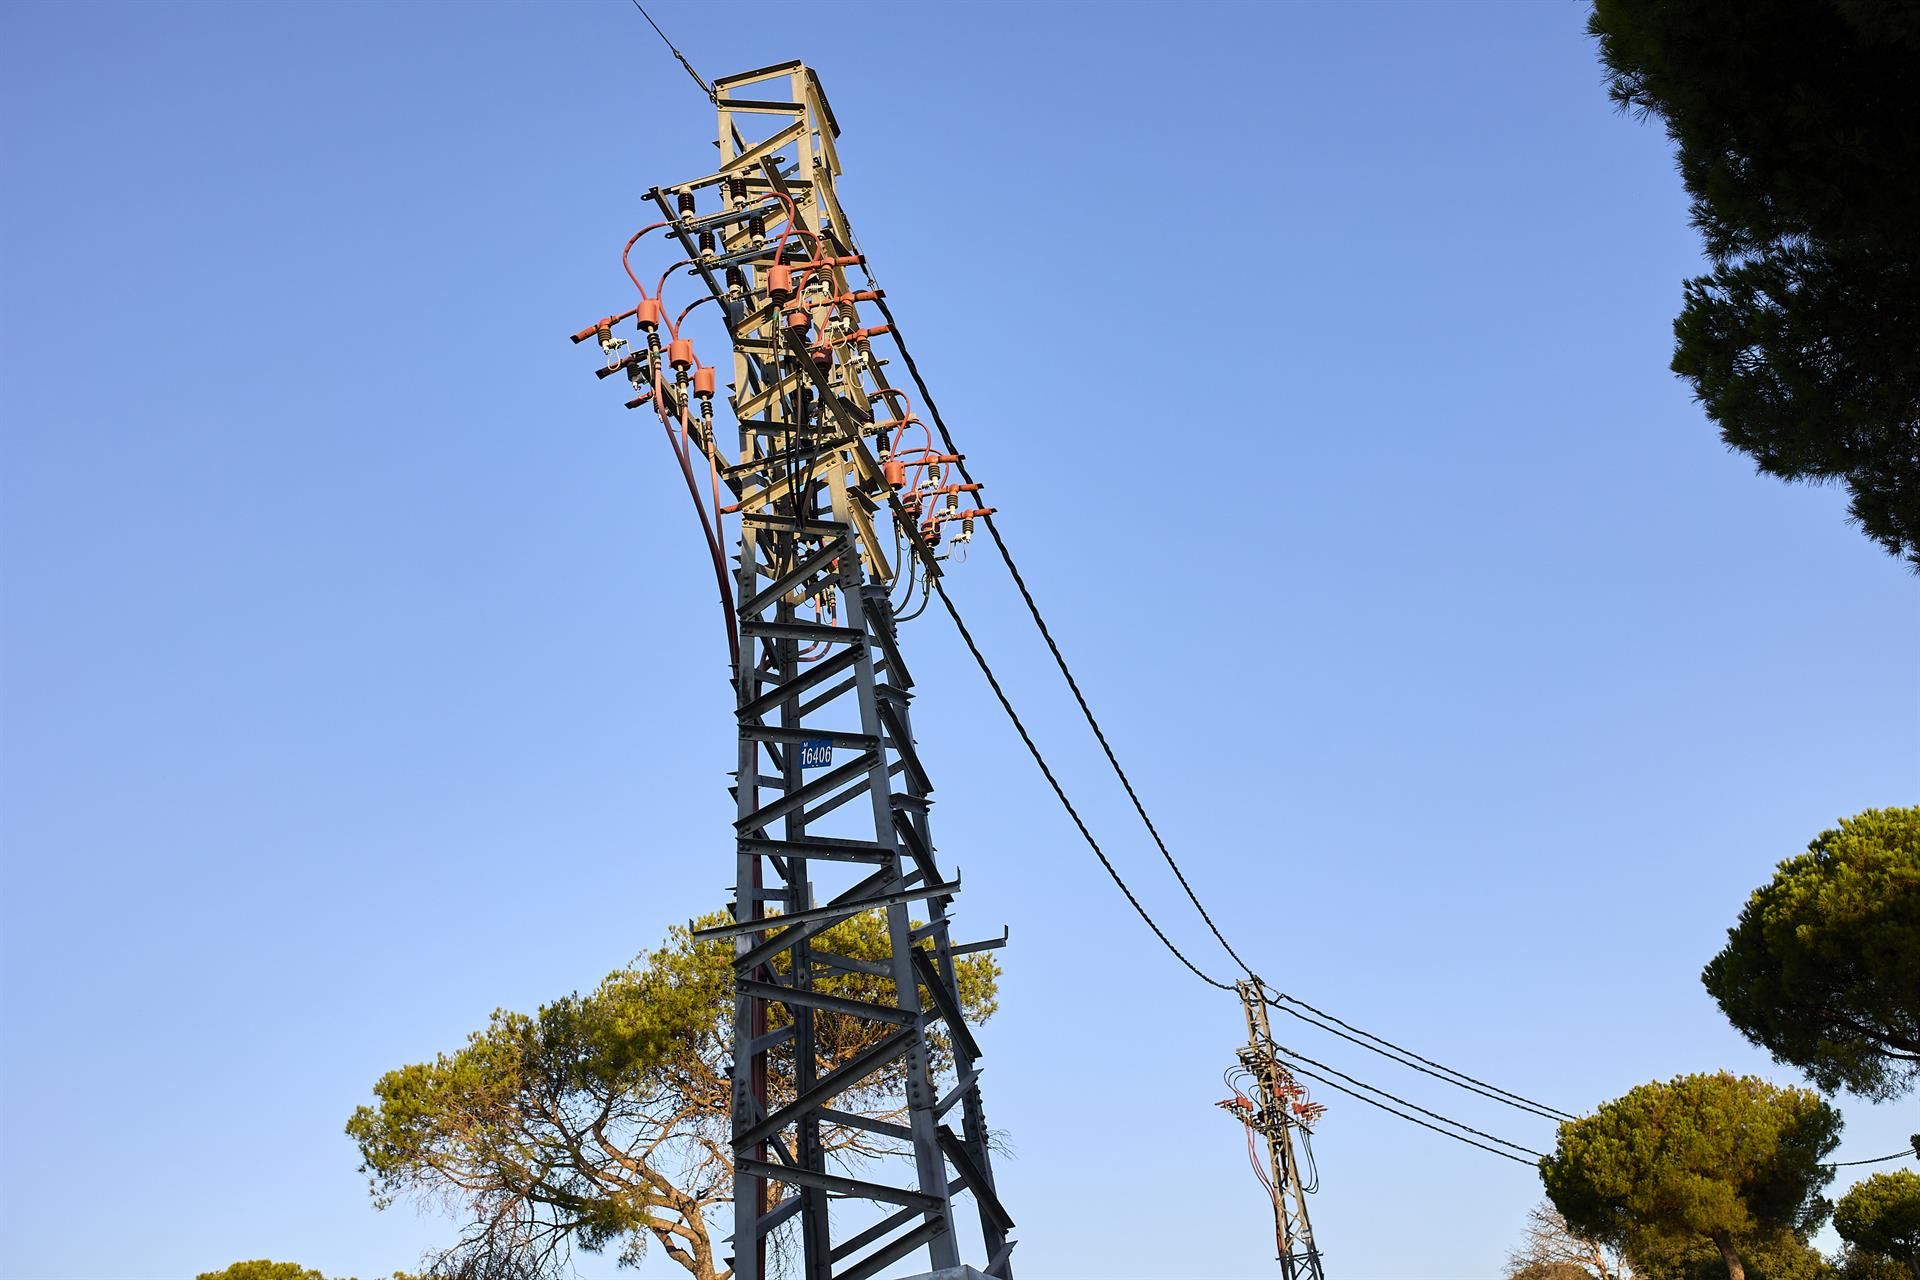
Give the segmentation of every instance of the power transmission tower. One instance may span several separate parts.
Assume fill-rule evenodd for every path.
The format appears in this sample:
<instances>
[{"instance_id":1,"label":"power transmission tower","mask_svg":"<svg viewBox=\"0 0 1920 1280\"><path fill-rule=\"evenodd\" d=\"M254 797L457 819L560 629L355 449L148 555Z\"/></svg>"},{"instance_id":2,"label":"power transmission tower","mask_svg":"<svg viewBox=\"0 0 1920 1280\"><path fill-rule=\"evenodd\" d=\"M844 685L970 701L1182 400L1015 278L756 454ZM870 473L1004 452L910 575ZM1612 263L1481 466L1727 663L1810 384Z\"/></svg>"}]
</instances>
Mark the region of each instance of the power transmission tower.
<instances>
[{"instance_id":1,"label":"power transmission tower","mask_svg":"<svg viewBox=\"0 0 1920 1280\"><path fill-rule=\"evenodd\" d=\"M862 327L857 309L879 291L855 286L847 269L864 266L835 193L838 127L813 71L793 61L715 81L720 165L715 172L648 193L684 257L638 305L574 336L597 337L608 358L602 376L623 372L666 427L705 525L727 616L738 725L734 923L695 936L730 938L735 950L731 1140L734 1165L734 1276L759 1280L768 1273L768 1238L791 1222L806 1280L863 1280L923 1250L935 1270L961 1265L960 1198L970 1195L980 1223L977 1262L987 1276L1011 1278L1012 1221L995 1192L979 1077L980 1048L964 1021L956 959L1006 941L954 942L947 915L960 881L938 866L929 823L932 783L916 749L910 716L913 682L900 650L896 609L924 599L952 548L971 541L978 485L944 483L958 457L939 453L872 347L888 326ZM701 365L659 293L682 266L726 317L738 448L723 446L712 415L716 371ZM871 912L882 918L891 953L883 964L834 952L830 929ZM866 977L861 999L819 989L832 976ZM614 330L631 317L641 337L629 355ZM738 517L738 536L727 568L722 519ZM847 1039L866 1046L848 1056L834 1046ZM870 1105L836 1107L851 1095Z\"/></svg>"},{"instance_id":2,"label":"power transmission tower","mask_svg":"<svg viewBox=\"0 0 1920 1280\"><path fill-rule=\"evenodd\" d=\"M1256 1161L1255 1170L1272 1201L1275 1224L1276 1252L1284 1280L1324 1280L1320 1255L1314 1243L1306 1200L1317 1178L1302 1179L1294 1138L1296 1129L1306 1142L1324 1107L1309 1100L1307 1091L1279 1059L1269 1025L1266 999L1257 981L1244 980L1235 984L1243 1006L1249 1041L1238 1053L1238 1067L1229 1069L1226 1078L1235 1096L1219 1104L1242 1121L1250 1133L1249 1153L1252 1157L1252 1134L1265 1140L1265 1169ZM1238 1081L1250 1078L1254 1096L1248 1097Z\"/></svg>"}]
</instances>

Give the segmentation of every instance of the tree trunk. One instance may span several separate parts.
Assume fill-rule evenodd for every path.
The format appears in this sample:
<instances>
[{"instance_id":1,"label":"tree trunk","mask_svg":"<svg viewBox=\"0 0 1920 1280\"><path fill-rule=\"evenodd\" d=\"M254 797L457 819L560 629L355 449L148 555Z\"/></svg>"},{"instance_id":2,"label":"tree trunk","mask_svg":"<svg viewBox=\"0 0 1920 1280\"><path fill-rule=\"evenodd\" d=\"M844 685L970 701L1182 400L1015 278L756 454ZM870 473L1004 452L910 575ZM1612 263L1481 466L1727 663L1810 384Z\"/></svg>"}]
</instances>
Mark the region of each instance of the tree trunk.
<instances>
[{"instance_id":1,"label":"tree trunk","mask_svg":"<svg viewBox=\"0 0 1920 1280\"><path fill-rule=\"evenodd\" d=\"M1714 1242L1721 1253L1727 1268L1729 1280L1747 1280L1743 1263L1738 1253L1734 1248L1729 1237L1723 1236L1714 1237Z\"/></svg>"}]
</instances>

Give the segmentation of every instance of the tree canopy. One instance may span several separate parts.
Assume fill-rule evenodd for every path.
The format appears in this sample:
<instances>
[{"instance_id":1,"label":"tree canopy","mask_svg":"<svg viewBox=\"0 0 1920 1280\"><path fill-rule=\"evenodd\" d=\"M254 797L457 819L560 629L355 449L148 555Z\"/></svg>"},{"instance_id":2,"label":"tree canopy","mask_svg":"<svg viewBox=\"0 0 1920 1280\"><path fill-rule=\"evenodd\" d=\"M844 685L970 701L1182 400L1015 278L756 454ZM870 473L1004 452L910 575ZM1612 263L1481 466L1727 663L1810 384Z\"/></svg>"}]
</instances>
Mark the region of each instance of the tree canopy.
<instances>
[{"instance_id":1,"label":"tree canopy","mask_svg":"<svg viewBox=\"0 0 1920 1280\"><path fill-rule=\"evenodd\" d=\"M295 1263L259 1259L235 1262L222 1270L198 1274L195 1280L327 1280L320 1271L303 1267Z\"/></svg>"},{"instance_id":2,"label":"tree canopy","mask_svg":"<svg viewBox=\"0 0 1920 1280\"><path fill-rule=\"evenodd\" d=\"M731 1199L730 1076L733 999L732 949L726 942L696 942L687 928L674 928L665 946L609 977L590 995L571 994L528 1015L501 1010L458 1051L389 1072L374 1085L375 1103L357 1108L347 1125L380 1208L403 1196L443 1202L466 1221L461 1240L431 1262L432 1273L537 1277L561 1274L571 1247L615 1250L621 1263L637 1263L652 1242L699 1280L725 1280L706 1216ZM863 1020L818 1010L814 1016L823 1073L858 1055L879 1035ZM847 920L821 936L822 947L859 962L890 957L885 920L873 913ZM904 1122L891 1108L902 1094L896 1065L837 1096L835 1108L874 1120ZM956 961L961 1004L972 1023L994 1013L999 968L989 954ZM902 1144L867 1128L826 1125L821 1144L843 1162L897 1156ZM839 971L814 977L819 990L874 1003L892 1002L892 978ZM790 1042L776 1050L775 1084L791 1080ZM945 1041L930 1034L936 1071L950 1068L951 1054ZM776 1003L768 1011L772 1031L787 1025L786 1011ZM717 914L695 922L696 927L726 922Z\"/></svg>"},{"instance_id":3,"label":"tree canopy","mask_svg":"<svg viewBox=\"0 0 1920 1280\"><path fill-rule=\"evenodd\" d=\"M1747 1280L1743 1256L1772 1247L1783 1231L1801 1239L1823 1220L1829 1205L1818 1195L1833 1173L1824 1162L1839 1140L1841 1117L1815 1093L1722 1072L1642 1085L1559 1129L1555 1151L1540 1162L1548 1198L1576 1232L1623 1248L1639 1272L1667 1272L1673 1260L1709 1244L1719 1254L1730 1280Z\"/></svg>"},{"instance_id":4,"label":"tree canopy","mask_svg":"<svg viewBox=\"0 0 1920 1280\"><path fill-rule=\"evenodd\" d=\"M1913 0L1596 0L1589 25L1607 72L1610 96L1629 111L1660 116L1677 148L1678 165L1714 271L1687 282L1672 368L1687 379L1728 445L1752 456L1761 471L1791 480L1844 482L1853 519L1887 550L1920 566L1920 217L1920 11Z\"/></svg>"},{"instance_id":5,"label":"tree canopy","mask_svg":"<svg viewBox=\"0 0 1920 1280\"><path fill-rule=\"evenodd\" d=\"M1702 981L1735 1027L1778 1059L1801 1069L1823 1090L1847 1088L1870 1098L1888 1098L1910 1089L1920 1072L1920 811L1919 807L1868 810L1819 835L1802 854L1780 863L1772 881L1752 894L1722 951L1704 968Z\"/></svg>"},{"instance_id":6,"label":"tree canopy","mask_svg":"<svg viewBox=\"0 0 1920 1280\"><path fill-rule=\"evenodd\" d=\"M1837 1234L1857 1249L1902 1264L1916 1280L1920 1280L1920 1174L1905 1170L1877 1173L1849 1189L1839 1202L1833 1217Z\"/></svg>"}]
</instances>

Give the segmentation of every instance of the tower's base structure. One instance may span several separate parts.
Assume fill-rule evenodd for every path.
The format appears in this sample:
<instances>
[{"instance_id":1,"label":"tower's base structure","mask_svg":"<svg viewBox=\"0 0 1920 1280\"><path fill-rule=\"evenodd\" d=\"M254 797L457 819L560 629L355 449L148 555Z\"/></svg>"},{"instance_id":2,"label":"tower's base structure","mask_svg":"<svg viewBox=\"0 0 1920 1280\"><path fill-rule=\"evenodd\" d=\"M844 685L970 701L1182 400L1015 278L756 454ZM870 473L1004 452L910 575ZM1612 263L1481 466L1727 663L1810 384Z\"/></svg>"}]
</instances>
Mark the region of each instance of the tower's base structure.
<instances>
[{"instance_id":1,"label":"tower's base structure","mask_svg":"<svg viewBox=\"0 0 1920 1280\"><path fill-rule=\"evenodd\" d=\"M950 547L970 541L978 486L942 483L958 458L940 453L905 395L888 384L876 344L890 326L863 327L858 308L881 295L848 275L865 267L835 194L838 128L814 74L797 61L717 80L719 169L648 194L662 215L653 245L681 258L650 292L630 264L639 304L584 330L608 354L602 377L622 372L666 428L707 533L733 656L739 734L734 922L699 935L730 939L735 951L731 1144L734 1163L734 1276L759 1280L783 1257L808 1280L861 1280L921 1256L939 1280L1011 1279L1012 1220L995 1193L976 1042L964 1019L959 960L1005 942L955 943L947 917L960 881L938 865L930 825L932 783L916 751L910 716L913 681L898 646L898 623L916 614ZM701 365L682 329L691 308L710 301L722 311L730 347L737 450L722 446L714 422L715 369ZM694 280L701 291L677 316L664 297L669 282ZM857 957L840 950L851 929L877 941ZM722 542L726 519L739 526L731 563Z\"/></svg>"}]
</instances>

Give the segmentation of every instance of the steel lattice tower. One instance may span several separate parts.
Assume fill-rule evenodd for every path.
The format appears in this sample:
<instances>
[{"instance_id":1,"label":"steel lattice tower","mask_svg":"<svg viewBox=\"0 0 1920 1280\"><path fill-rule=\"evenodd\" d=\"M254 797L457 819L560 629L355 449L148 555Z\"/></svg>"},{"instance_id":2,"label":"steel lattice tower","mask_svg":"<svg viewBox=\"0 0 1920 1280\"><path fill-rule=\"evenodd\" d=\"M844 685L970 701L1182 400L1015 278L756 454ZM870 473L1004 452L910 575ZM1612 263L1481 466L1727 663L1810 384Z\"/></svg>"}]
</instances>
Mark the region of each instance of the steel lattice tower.
<instances>
[{"instance_id":1,"label":"steel lattice tower","mask_svg":"<svg viewBox=\"0 0 1920 1280\"><path fill-rule=\"evenodd\" d=\"M1238 1054L1239 1070L1252 1078L1255 1096L1249 1101L1235 1085L1235 1098L1221 1104L1265 1140L1268 1170L1261 1178L1272 1200L1275 1222L1276 1253L1284 1280L1323 1280L1322 1259L1315 1245L1306 1202L1311 1185L1303 1181L1294 1141L1295 1130L1310 1134L1309 1124L1323 1109L1307 1101L1307 1093L1277 1055L1269 1023L1266 997L1257 981L1244 980L1235 984L1242 1002L1249 1042ZM1239 1073L1229 1070L1230 1080Z\"/></svg>"},{"instance_id":2,"label":"steel lattice tower","mask_svg":"<svg viewBox=\"0 0 1920 1280\"><path fill-rule=\"evenodd\" d=\"M1011 1219L995 1194L975 1040L964 1019L955 957L1003 945L1004 938L960 946L950 937L947 912L960 883L937 863L929 820L933 785L917 752L910 717L913 681L899 649L894 591L926 587L942 572L940 547L971 538L975 486L940 483L956 457L902 444L921 427L872 348L887 326L861 327L857 307L879 296L850 282L847 268L864 265L835 194L838 128L814 73L797 61L717 80L719 169L649 193L695 275L724 314L732 349L731 405L739 426L737 449L724 448L712 418L713 370L700 367L655 297L576 336L599 336L611 373L623 371L680 441L683 469L698 449L716 492L710 541L719 560L718 516L738 516L736 559L721 575L728 601L738 728L734 923L699 935L730 938L736 951L732 1095L736 1278L762 1280L771 1234L793 1219L806 1280L862 1280L922 1250L936 1270L963 1262L956 1215L969 1195L979 1218L985 1274L1010 1278ZM833 952L830 929L870 913L883 920L890 956L883 964ZM868 1030L857 1055L837 1057L821 1030L849 1019ZM852 1090L891 1097L880 1118L834 1105ZM817 989L830 976L865 977L862 999ZM645 340L623 359L613 329L632 316ZM885 1154L857 1160L838 1155L850 1134Z\"/></svg>"}]
</instances>

